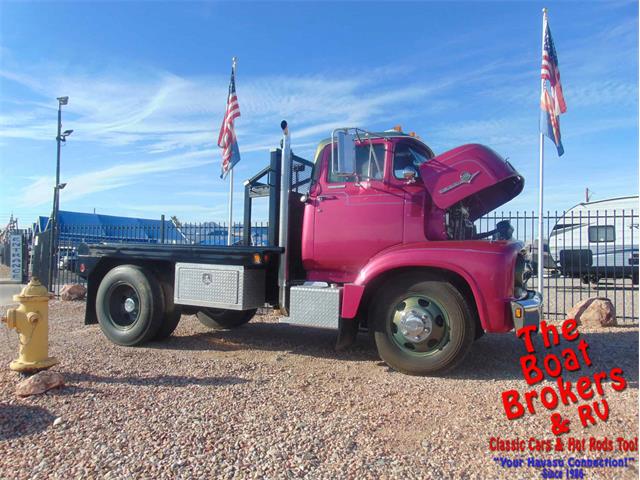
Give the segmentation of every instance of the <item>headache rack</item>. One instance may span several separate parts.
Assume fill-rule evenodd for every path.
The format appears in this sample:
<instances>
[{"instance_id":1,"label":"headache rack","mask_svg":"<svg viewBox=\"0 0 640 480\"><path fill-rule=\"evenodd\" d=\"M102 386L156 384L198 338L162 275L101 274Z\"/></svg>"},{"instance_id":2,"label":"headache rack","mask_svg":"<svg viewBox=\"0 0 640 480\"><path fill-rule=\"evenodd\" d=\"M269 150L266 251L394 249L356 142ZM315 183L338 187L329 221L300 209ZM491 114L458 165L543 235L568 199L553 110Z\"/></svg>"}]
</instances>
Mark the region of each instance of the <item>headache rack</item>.
<instances>
[{"instance_id":1,"label":"headache rack","mask_svg":"<svg viewBox=\"0 0 640 480\"><path fill-rule=\"evenodd\" d=\"M282 153L281 149L272 149L270 153L270 164L252 177L245 181L243 233L242 245L251 246L252 202L254 198L269 197L268 245L274 246L278 244L280 200L281 164ZM312 176L313 162L291 154L292 164L290 180L290 192L301 194L308 194Z\"/></svg>"}]
</instances>

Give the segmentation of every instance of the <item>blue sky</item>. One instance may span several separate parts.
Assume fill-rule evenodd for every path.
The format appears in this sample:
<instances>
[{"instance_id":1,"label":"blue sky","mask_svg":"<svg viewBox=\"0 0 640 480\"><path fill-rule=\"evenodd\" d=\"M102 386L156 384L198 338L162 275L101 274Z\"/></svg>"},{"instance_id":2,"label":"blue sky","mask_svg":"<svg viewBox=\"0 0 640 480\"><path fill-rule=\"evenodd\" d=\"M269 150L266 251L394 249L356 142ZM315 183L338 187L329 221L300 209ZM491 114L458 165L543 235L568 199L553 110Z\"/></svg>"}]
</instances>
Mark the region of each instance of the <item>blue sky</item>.
<instances>
[{"instance_id":1,"label":"blue sky","mask_svg":"<svg viewBox=\"0 0 640 480\"><path fill-rule=\"evenodd\" d=\"M337 126L358 126L374 130L400 125L419 134L438 154L463 143L485 143L507 157L526 178L525 191L504 209L537 209L538 112L542 2L285 3L35 2L1 2L0 13L0 223L5 223L12 211L24 224L50 212L55 170L56 96L67 95L71 98L63 113L63 128L75 130L62 152L62 181L68 184L61 197L61 209L153 218L163 213L187 221L226 220L227 183L219 179L220 152L215 144L225 105L231 56L238 55L237 89L242 115L236 122L242 157L236 168L235 219L241 220L242 181L267 164L268 150L279 142L281 118L290 121L295 154L311 158L315 144ZM562 210L582 201L587 186L597 199L638 193L638 3L614 2L550 2L550 22L558 53L568 111L560 120L566 154L559 159L551 142L546 141L546 207ZM256 216L266 218L266 209L259 208Z\"/></svg>"}]
</instances>

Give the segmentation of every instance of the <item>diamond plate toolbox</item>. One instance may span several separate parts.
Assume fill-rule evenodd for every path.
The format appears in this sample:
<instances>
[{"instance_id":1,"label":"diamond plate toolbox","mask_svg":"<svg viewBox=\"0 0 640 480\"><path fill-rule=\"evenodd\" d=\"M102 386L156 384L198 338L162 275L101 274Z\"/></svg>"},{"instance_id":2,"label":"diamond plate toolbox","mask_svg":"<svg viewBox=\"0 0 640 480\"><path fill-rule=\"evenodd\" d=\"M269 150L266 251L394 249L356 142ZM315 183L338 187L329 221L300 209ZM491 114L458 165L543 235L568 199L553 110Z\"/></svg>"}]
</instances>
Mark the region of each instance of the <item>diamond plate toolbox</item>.
<instances>
[{"instance_id":1,"label":"diamond plate toolbox","mask_svg":"<svg viewBox=\"0 0 640 480\"><path fill-rule=\"evenodd\" d=\"M265 299L265 272L261 269L248 269L242 266L210 264L176 263L175 274L174 303L179 304L237 310L245 310L263 306Z\"/></svg>"},{"instance_id":2,"label":"diamond plate toolbox","mask_svg":"<svg viewBox=\"0 0 640 480\"><path fill-rule=\"evenodd\" d=\"M332 329L338 329L339 325L340 305L340 288L330 287L302 286L291 287L290 294L290 317L282 319L282 323Z\"/></svg>"}]
</instances>

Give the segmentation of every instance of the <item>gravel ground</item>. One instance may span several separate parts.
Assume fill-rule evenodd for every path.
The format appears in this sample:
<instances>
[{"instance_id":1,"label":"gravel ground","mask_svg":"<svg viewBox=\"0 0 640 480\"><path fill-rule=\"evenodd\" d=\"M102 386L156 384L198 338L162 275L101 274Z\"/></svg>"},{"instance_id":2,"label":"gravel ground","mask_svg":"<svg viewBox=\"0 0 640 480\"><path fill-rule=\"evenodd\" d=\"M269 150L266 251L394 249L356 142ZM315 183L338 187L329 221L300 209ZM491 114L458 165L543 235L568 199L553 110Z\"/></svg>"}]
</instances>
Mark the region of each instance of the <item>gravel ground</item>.
<instances>
[{"instance_id":1,"label":"gravel ground","mask_svg":"<svg viewBox=\"0 0 640 480\"><path fill-rule=\"evenodd\" d=\"M517 363L525 348L512 334L483 336L459 369L443 378L409 377L387 369L364 334L346 354L333 352L334 333L277 325L273 316L259 316L246 326L232 331L211 331L200 325L193 316L184 316L173 338L141 348L122 348L109 343L96 326L83 326L84 303L55 301L51 303L51 351L62 363L54 368L65 376L67 387L41 396L18 400L13 394L19 376L4 367L0 371L0 478L8 478L315 478L542 478L540 469L501 469L492 459L497 456L516 458L623 457L622 452L574 454L497 453L489 451L489 437L550 439L548 412L508 422L501 407L501 392L508 389L528 390ZM580 372L586 375L621 367L630 386L618 394L605 385L611 418L584 431L579 425L575 407L557 409L571 420L573 437L636 437L638 430L638 328L626 327L583 331L594 366ZM0 326L0 362L3 366L16 355L16 335ZM638 478L637 463L626 469L585 470L585 478Z\"/></svg>"},{"instance_id":2,"label":"gravel ground","mask_svg":"<svg viewBox=\"0 0 640 480\"><path fill-rule=\"evenodd\" d=\"M554 314L550 318L560 320L564 318L564 314L580 301L592 297L605 297L610 299L615 306L619 324L637 324L640 313L638 306L639 294L638 286L633 286L630 279L604 279L595 284L583 284L580 279L563 277L545 277L544 282L545 311L549 314ZM537 281L535 277L529 282L530 287L537 287Z\"/></svg>"}]
</instances>

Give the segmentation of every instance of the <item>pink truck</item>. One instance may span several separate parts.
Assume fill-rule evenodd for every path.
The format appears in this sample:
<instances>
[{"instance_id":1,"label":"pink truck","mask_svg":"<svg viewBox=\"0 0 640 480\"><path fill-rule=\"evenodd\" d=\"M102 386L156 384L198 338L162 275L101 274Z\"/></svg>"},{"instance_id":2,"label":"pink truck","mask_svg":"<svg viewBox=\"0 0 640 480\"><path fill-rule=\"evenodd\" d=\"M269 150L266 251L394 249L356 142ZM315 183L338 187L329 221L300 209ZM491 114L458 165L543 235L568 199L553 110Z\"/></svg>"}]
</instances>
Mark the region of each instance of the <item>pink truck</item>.
<instances>
[{"instance_id":1,"label":"pink truck","mask_svg":"<svg viewBox=\"0 0 640 480\"><path fill-rule=\"evenodd\" d=\"M270 306L281 310L281 323L337 330L337 349L349 347L360 330L367 330L374 340L381 358L391 367L406 374L424 375L440 373L458 365L482 333L506 332L527 325L537 325L541 315L542 296L526 287L531 271L521 243L511 238L513 230L507 221L499 222L493 231L477 234L474 221L520 194L525 182L511 164L491 149L477 144L465 145L436 156L422 140L397 130L374 133L355 128L339 128L319 144L313 162L292 154L287 125L284 121L282 147L272 151L270 164L245 183L244 235L239 244L228 246L143 244L104 244L80 246L77 271L89 281L86 323L98 323L107 338L120 345L133 345L170 336L183 313L196 313L201 323L214 328L235 328L249 322L259 307ZM252 199L269 196L268 246L251 245Z\"/></svg>"}]
</instances>

